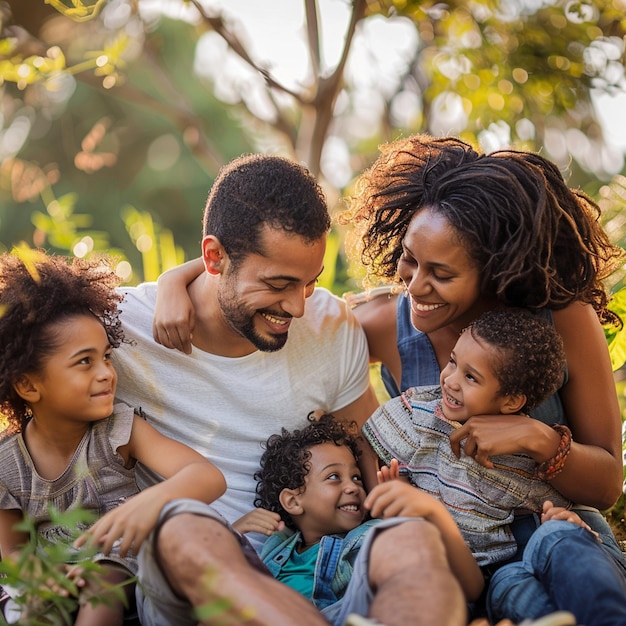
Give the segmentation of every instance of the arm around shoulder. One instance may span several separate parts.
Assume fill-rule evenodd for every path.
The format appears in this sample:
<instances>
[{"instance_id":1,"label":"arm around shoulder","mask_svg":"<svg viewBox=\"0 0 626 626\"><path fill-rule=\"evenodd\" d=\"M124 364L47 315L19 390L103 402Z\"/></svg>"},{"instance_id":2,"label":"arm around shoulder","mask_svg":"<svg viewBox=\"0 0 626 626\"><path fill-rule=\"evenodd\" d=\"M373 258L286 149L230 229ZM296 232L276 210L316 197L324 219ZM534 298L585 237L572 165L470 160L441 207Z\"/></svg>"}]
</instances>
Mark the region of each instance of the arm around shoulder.
<instances>
[{"instance_id":1,"label":"arm around shoulder","mask_svg":"<svg viewBox=\"0 0 626 626\"><path fill-rule=\"evenodd\" d=\"M188 285L205 271L202 258L198 258L166 271L160 276L157 282L158 286L156 303L153 322L153 335L156 342L166 347L179 350L187 354L191 353L191 342L195 319L193 306L187 292Z\"/></svg>"}]
</instances>

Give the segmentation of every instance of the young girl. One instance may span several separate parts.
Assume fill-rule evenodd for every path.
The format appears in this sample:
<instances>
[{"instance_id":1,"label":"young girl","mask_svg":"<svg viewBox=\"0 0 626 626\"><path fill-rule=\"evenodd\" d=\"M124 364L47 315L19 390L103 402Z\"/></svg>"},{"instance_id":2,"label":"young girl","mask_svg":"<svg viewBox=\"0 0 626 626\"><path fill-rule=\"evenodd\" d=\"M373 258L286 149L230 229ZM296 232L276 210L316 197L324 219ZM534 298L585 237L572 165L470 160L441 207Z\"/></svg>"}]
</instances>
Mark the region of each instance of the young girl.
<instances>
[{"instance_id":1,"label":"young girl","mask_svg":"<svg viewBox=\"0 0 626 626\"><path fill-rule=\"evenodd\" d=\"M103 261L69 260L33 252L23 260L10 253L0 255L0 412L9 424L0 443L0 544L3 559L16 557L27 537L14 526L26 516L35 520L39 535L50 542L68 542L68 563L72 563L72 539L66 529L52 525L48 508L65 511L78 506L95 513L99 518L74 544L77 549L89 540L99 546L100 552L95 558L104 568L103 581L117 584L137 573L136 555L154 525L163 505L173 499L184 497L210 502L225 492L225 482L220 471L195 451L160 434L128 406L114 404L117 376L111 362L111 352L124 340L117 307L121 297L113 290L119 281ZM109 597L106 603L81 603L73 622L80 626L109 626L123 622L124 607L121 602ZM133 469L138 461L159 474L166 480L138 493ZM82 578L80 567L67 568L82 596L97 597L104 590L91 588Z\"/></svg>"}]
</instances>

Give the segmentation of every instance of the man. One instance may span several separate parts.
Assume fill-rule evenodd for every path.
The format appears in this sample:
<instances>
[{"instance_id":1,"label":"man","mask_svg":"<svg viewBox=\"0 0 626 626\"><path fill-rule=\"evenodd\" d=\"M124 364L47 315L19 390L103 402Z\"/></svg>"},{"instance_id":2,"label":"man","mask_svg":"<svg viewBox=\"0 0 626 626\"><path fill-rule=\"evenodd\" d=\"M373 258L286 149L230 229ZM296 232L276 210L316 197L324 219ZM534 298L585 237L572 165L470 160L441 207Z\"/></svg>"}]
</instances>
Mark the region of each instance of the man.
<instances>
[{"instance_id":1,"label":"man","mask_svg":"<svg viewBox=\"0 0 626 626\"><path fill-rule=\"evenodd\" d=\"M305 427L308 413L319 409L362 424L378 405L369 382L367 344L363 333L344 301L323 290L314 290L321 271L330 221L322 191L304 167L278 157L255 155L238 158L220 171L207 200L203 223L202 258L205 270L191 281L187 290L193 307L193 347L188 354L160 346L152 339L152 321L158 289L155 283L128 289L121 307L125 333L135 343L117 349L115 363L119 373L118 399L141 409L148 420L167 435L191 445L217 465L226 477L228 492L211 507L190 501L177 501L165 508L151 541L141 549L139 611L143 626L181 626L198 622L191 611L216 598L231 602L234 625L247 615L246 624L282 626L326 624L325 620L305 599L257 568L258 562L248 543L227 525L252 508L255 492L254 476L262 451L261 443L281 426L291 429ZM396 576L393 584L377 593L378 615L415 611L417 597L428 624L465 624L465 605L460 587L450 572L441 538L429 524L414 524L383 532L372 548L372 568L400 567L412 562L411 577ZM425 527L426 531L412 531L414 526Z\"/></svg>"}]
</instances>

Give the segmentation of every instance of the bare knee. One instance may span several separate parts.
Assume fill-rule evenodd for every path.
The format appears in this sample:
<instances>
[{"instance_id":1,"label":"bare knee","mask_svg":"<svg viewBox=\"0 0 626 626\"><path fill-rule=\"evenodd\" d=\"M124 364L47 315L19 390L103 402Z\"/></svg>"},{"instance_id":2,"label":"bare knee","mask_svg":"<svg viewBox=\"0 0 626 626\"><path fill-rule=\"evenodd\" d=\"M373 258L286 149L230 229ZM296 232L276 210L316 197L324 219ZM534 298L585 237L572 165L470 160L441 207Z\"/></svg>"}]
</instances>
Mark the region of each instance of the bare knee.
<instances>
[{"instance_id":1,"label":"bare knee","mask_svg":"<svg viewBox=\"0 0 626 626\"><path fill-rule=\"evenodd\" d=\"M245 560L238 540L230 529L215 519L187 513L174 516L164 522L158 534L156 545L157 559L166 577L175 591L188 593L187 585L193 585L203 573L228 565L228 570L239 561Z\"/></svg>"},{"instance_id":2,"label":"bare knee","mask_svg":"<svg viewBox=\"0 0 626 626\"><path fill-rule=\"evenodd\" d=\"M369 561L369 570L373 583L376 579L383 580L388 579L399 572L407 572L418 566L422 571L427 572L433 568L440 569L449 569L445 548L440 532L436 526L425 520L417 519L411 521L407 521L395 526L377 531L370 550Z\"/></svg>"}]
</instances>

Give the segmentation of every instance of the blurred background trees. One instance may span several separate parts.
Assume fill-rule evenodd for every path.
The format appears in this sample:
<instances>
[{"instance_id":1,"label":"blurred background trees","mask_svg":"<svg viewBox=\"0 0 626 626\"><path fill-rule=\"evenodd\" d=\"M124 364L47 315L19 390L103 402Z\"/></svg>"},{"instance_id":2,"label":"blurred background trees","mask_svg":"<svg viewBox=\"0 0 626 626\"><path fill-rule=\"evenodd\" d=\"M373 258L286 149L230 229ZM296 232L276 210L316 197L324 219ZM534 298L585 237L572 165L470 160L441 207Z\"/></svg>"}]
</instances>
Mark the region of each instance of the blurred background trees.
<instances>
[{"instance_id":1,"label":"blurred background trees","mask_svg":"<svg viewBox=\"0 0 626 626\"><path fill-rule=\"evenodd\" d=\"M486 151L508 146L541 151L558 163L571 187L581 187L600 203L606 227L614 241L625 247L626 197L626 0L147 0L0 0L0 251L21 244L79 256L104 249L120 257L118 271L128 283L155 279L162 270L198 255L205 197L220 166L241 153L259 151L281 154L306 163L327 191L331 211L338 210L356 175L373 161L380 143L417 132L457 135ZM333 230L322 284L339 294L358 288L358 267L349 267L343 253L342 232ZM626 361L626 338L613 330L607 334L616 366ZM618 294L613 305L626 318L623 272L616 274L609 286ZM623 399L624 382L617 382Z\"/></svg>"},{"instance_id":2,"label":"blurred background trees","mask_svg":"<svg viewBox=\"0 0 626 626\"><path fill-rule=\"evenodd\" d=\"M126 261L119 269L129 282L155 278L162 269L198 254L201 215L207 192L220 165L246 151L276 152L305 162L325 186L333 210L349 191L352 178L372 161L381 142L419 131L458 135L488 151L509 145L540 150L558 162L572 186L582 186L602 203L615 241L623 238L625 120L609 111L618 101L626 112L625 75L626 0L452 0L445 2L412 0L20 0L0 4L2 101L0 140L0 244L7 248L19 241L57 251L83 255L93 249L109 249ZM340 254L327 279L337 292L353 287ZM599 118L598 101L609 114ZM333 250L341 251L339 232Z\"/></svg>"}]
</instances>

